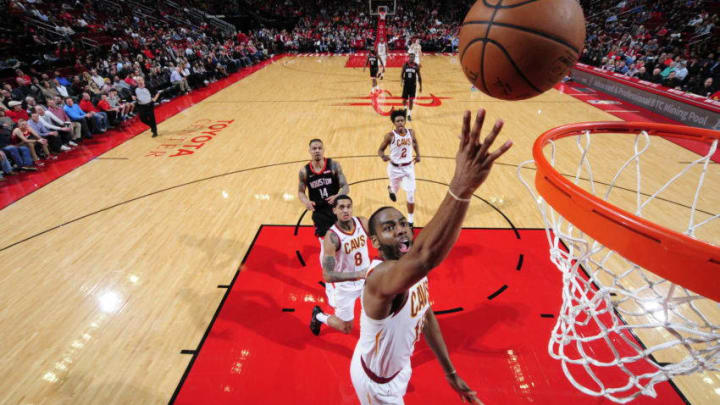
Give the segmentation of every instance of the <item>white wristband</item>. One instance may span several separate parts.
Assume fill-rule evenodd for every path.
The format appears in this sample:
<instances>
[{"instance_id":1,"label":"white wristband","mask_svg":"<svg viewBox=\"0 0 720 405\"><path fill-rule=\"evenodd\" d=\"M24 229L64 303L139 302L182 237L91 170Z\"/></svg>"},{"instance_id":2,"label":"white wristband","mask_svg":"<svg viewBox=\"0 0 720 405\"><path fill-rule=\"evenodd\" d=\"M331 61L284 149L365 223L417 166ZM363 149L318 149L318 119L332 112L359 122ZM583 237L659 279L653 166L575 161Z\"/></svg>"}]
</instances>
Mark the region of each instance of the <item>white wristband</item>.
<instances>
[{"instance_id":1,"label":"white wristband","mask_svg":"<svg viewBox=\"0 0 720 405\"><path fill-rule=\"evenodd\" d=\"M452 192L450 188L448 188L448 192L451 196L453 198L461 202L470 202L472 198L464 199L457 196Z\"/></svg>"}]
</instances>

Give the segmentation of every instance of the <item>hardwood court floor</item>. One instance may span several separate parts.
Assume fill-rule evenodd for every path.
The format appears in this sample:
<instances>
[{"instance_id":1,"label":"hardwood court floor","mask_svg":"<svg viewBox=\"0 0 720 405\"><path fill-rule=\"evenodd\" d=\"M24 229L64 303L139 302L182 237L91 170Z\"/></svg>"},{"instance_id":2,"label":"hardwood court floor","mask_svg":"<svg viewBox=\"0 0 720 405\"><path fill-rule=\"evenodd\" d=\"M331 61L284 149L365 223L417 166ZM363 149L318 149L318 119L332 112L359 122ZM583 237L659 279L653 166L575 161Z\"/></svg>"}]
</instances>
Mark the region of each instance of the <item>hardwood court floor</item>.
<instances>
[{"instance_id":1,"label":"hardwood court floor","mask_svg":"<svg viewBox=\"0 0 720 405\"><path fill-rule=\"evenodd\" d=\"M138 136L103 155L104 159L79 167L0 212L0 322L0 341L5 349L0 376L0 404L149 404L169 402L192 356L180 352L197 348L226 290L216 286L229 284L261 224L296 224L304 209L296 199L298 169L308 160L307 142L316 137L324 139L328 156L338 158L350 182L356 215L368 215L376 208L390 203L386 195L385 166L375 154L383 133L391 129L389 118L380 115L372 105L348 106L344 104L365 103L370 84L367 72L344 68L346 57L338 56L286 57L160 124L161 137ZM483 106L488 110L488 126L498 117L507 121L500 141L511 138L516 144L501 160L477 195L486 202L475 201L464 225L471 227L498 228L541 228L541 219L516 176L516 164L529 159L532 142L542 131L565 123L614 119L610 115L554 90L529 101L511 103L494 100L471 90L453 57L430 55L423 60L424 96L447 97L437 107L417 107L411 125L417 132L423 158L416 170L418 179L416 224L423 226L433 214L451 177L462 111ZM692 403L716 403L720 381L717 373L678 379L676 383ZM660 139L670 166L697 156ZM394 97L400 94L399 70L390 68L381 86ZM706 209L719 206L712 199ZM380 102L380 112L390 110ZM710 185L717 190L717 176ZM276 240L280 247L290 241ZM684 202L688 196L674 196Z\"/></svg>"}]
</instances>

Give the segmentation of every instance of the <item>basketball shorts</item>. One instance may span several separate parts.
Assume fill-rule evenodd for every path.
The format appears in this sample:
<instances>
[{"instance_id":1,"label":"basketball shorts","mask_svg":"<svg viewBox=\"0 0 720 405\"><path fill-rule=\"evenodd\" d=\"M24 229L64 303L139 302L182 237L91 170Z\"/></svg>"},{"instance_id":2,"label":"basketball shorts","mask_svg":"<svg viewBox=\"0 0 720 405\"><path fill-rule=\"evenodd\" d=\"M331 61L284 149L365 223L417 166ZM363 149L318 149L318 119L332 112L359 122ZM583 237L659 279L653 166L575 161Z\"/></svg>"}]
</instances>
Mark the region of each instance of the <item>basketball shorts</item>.
<instances>
[{"instance_id":1,"label":"basketball shorts","mask_svg":"<svg viewBox=\"0 0 720 405\"><path fill-rule=\"evenodd\" d=\"M379 58L382 62L383 66L385 66L387 69L387 55L380 54L379 57Z\"/></svg>"},{"instance_id":2,"label":"basketball shorts","mask_svg":"<svg viewBox=\"0 0 720 405\"><path fill-rule=\"evenodd\" d=\"M312 218L315 228L315 235L319 237L324 237L326 233L329 229L336 221L336 217L332 211L332 208L328 207L324 207L314 210L312 214Z\"/></svg>"},{"instance_id":3,"label":"basketball shorts","mask_svg":"<svg viewBox=\"0 0 720 405\"><path fill-rule=\"evenodd\" d=\"M414 61L419 67L420 65L420 57L419 55L415 55L414 57Z\"/></svg>"},{"instance_id":4,"label":"basketball shorts","mask_svg":"<svg viewBox=\"0 0 720 405\"><path fill-rule=\"evenodd\" d=\"M405 83L403 87L402 98L403 99L414 99L416 96L416 86L415 84L411 84Z\"/></svg>"},{"instance_id":5,"label":"basketball shorts","mask_svg":"<svg viewBox=\"0 0 720 405\"><path fill-rule=\"evenodd\" d=\"M378 74L378 68L372 68L371 66L370 71L370 77L372 78L376 78Z\"/></svg>"},{"instance_id":6,"label":"basketball shorts","mask_svg":"<svg viewBox=\"0 0 720 405\"><path fill-rule=\"evenodd\" d=\"M397 190L400 186L407 193L415 192L416 183L414 167L414 163L407 166L400 166L402 167L394 166L392 163L388 162L387 170L388 176L392 190Z\"/></svg>"},{"instance_id":7,"label":"basketball shorts","mask_svg":"<svg viewBox=\"0 0 720 405\"><path fill-rule=\"evenodd\" d=\"M360 298L362 293L364 282L362 279L355 281L348 281L340 283L326 283L326 293L329 305L334 308L334 315L343 321L348 322L354 320L355 305L355 301Z\"/></svg>"},{"instance_id":8,"label":"basketball shorts","mask_svg":"<svg viewBox=\"0 0 720 405\"><path fill-rule=\"evenodd\" d=\"M412 373L412 369L409 365L402 370L390 381L383 384L373 381L365 372L360 362L360 352L355 351L351 362L350 373L352 382L361 405L404 405L403 399Z\"/></svg>"}]
</instances>

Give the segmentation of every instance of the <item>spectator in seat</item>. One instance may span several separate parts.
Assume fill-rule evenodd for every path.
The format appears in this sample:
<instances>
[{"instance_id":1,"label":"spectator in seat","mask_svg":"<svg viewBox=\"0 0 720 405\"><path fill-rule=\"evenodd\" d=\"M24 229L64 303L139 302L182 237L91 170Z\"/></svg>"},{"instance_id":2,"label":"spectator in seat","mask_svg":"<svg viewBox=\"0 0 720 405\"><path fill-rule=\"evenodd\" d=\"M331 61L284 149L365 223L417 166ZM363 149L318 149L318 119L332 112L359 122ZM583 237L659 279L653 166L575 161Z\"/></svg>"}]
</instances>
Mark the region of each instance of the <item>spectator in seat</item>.
<instances>
[{"instance_id":1,"label":"spectator in seat","mask_svg":"<svg viewBox=\"0 0 720 405\"><path fill-rule=\"evenodd\" d=\"M36 112L31 113L31 119L28 123L28 125L35 133L48 142L48 148L51 153L56 154L70 149L69 147L63 144L63 140L58 131L53 131L44 126L44 125L40 120L40 115Z\"/></svg>"},{"instance_id":2,"label":"spectator in seat","mask_svg":"<svg viewBox=\"0 0 720 405\"><path fill-rule=\"evenodd\" d=\"M717 85L712 77L707 77L701 85L696 86L690 89L690 91L696 94L709 98L716 92L718 91Z\"/></svg>"},{"instance_id":3,"label":"spectator in seat","mask_svg":"<svg viewBox=\"0 0 720 405\"><path fill-rule=\"evenodd\" d=\"M58 82L60 85L65 86L69 86L72 84L71 83L68 79L61 75L59 71L55 71L54 74L54 80Z\"/></svg>"},{"instance_id":4,"label":"spectator in seat","mask_svg":"<svg viewBox=\"0 0 720 405\"><path fill-rule=\"evenodd\" d=\"M101 88L97 84L92 78L88 72L83 72L83 83L86 83L84 87L83 92L87 92L91 93L94 100L102 93ZM85 108L82 106L81 104L81 108Z\"/></svg>"},{"instance_id":5,"label":"spectator in seat","mask_svg":"<svg viewBox=\"0 0 720 405\"><path fill-rule=\"evenodd\" d=\"M109 102L107 94L101 94L101 100L97 103L97 108L107 115L110 125L116 126L122 121L122 117L121 111L119 107L112 107Z\"/></svg>"},{"instance_id":6,"label":"spectator in seat","mask_svg":"<svg viewBox=\"0 0 720 405\"><path fill-rule=\"evenodd\" d=\"M6 112L6 115L13 120L13 122L17 123L21 120L28 120L29 116L26 111L22 108L22 102L14 100L8 103L10 110Z\"/></svg>"},{"instance_id":7,"label":"spectator in seat","mask_svg":"<svg viewBox=\"0 0 720 405\"><path fill-rule=\"evenodd\" d=\"M656 67L653 71L651 76L648 81L649 81L656 84L660 84L662 83L664 79L661 74L661 69Z\"/></svg>"},{"instance_id":8,"label":"spectator in seat","mask_svg":"<svg viewBox=\"0 0 720 405\"><path fill-rule=\"evenodd\" d=\"M81 101L78 104L81 109L86 112L93 113L92 118L95 123L95 127L101 132L106 132L109 126L108 122L108 118L106 113L100 111L91 101L90 94L87 92L83 92Z\"/></svg>"},{"instance_id":9,"label":"spectator in seat","mask_svg":"<svg viewBox=\"0 0 720 405\"><path fill-rule=\"evenodd\" d=\"M33 165L33 161L32 156L28 147L13 145L12 139L13 141L11 126L4 123L0 126L0 148L14 163L20 170L33 171L38 170Z\"/></svg>"},{"instance_id":10,"label":"spectator in seat","mask_svg":"<svg viewBox=\"0 0 720 405\"><path fill-rule=\"evenodd\" d=\"M83 136L82 126L80 122L73 121L68 117L63 108L63 100L59 97L47 101L48 108L46 110L46 115L48 115L53 122L57 123L58 121L62 122L64 126L70 126L72 130L72 135L71 137L72 141L80 141Z\"/></svg>"},{"instance_id":11,"label":"spectator in seat","mask_svg":"<svg viewBox=\"0 0 720 405\"><path fill-rule=\"evenodd\" d=\"M13 88L8 84L7 83L8 89L9 87L12 95L12 98L18 100L22 100L29 94L29 90L30 90L29 86L26 86L18 84L15 88ZM16 78L19 82L22 78Z\"/></svg>"},{"instance_id":12,"label":"spectator in seat","mask_svg":"<svg viewBox=\"0 0 720 405\"><path fill-rule=\"evenodd\" d=\"M58 96L59 96L59 94L57 90L52 86L48 80L42 80L40 90L46 101L54 98Z\"/></svg>"},{"instance_id":13,"label":"spectator in seat","mask_svg":"<svg viewBox=\"0 0 720 405\"><path fill-rule=\"evenodd\" d=\"M94 126L96 121L92 118L94 114L93 112L84 112L78 105L74 103L72 97L65 98L65 104L63 109L67 116L69 116L72 121L79 122L82 128L83 137L87 139L92 139L91 133L97 133L102 132Z\"/></svg>"},{"instance_id":14,"label":"spectator in seat","mask_svg":"<svg viewBox=\"0 0 720 405\"><path fill-rule=\"evenodd\" d=\"M28 95L25 99L25 109L27 112L29 116L33 113L34 109L38 104L34 97Z\"/></svg>"},{"instance_id":15,"label":"spectator in seat","mask_svg":"<svg viewBox=\"0 0 720 405\"><path fill-rule=\"evenodd\" d=\"M98 88L102 88L104 86L105 82L104 78L98 74L97 70L96 69L92 69L90 73L90 81L94 82Z\"/></svg>"},{"instance_id":16,"label":"spectator in seat","mask_svg":"<svg viewBox=\"0 0 720 405\"><path fill-rule=\"evenodd\" d=\"M675 77L681 82L685 80L689 72L688 71L687 66L687 62L683 60L683 61L679 62L677 69L675 71Z\"/></svg>"},{"instance_id":17,"label":"spectator in seat","mask_svg":"<svg viewBox=\"0 0 720 405\"><path fill-rule=\"evenodd\" d=\"M135 104L130 102L123 102L118 93L117 89L111 89L108 95L107 100L112 108L120 108L121 114L122 119L125 120L131 117L135 117L134 110Z\"/></svg>"},{"instance_id":18,"label":"spectator in seat","mask_svg":"<svg viewBox=\"0 0 720 405\"><path fill-rule=\"evenodd\" d=\"M662 85L669 88L673 88L680 87L681 83L679 79L677 79L675 71L671 71L668 76L662 83Z\"/></svg>"},{"instance_id":19,"label":"spectator in seat","mask_svg":"<svg viewBox=\"0 0 720 405\"><path fill-rule=\"evenodd\" d=\"M2 171L2 173L0 173L0 180L4 180L3 176L3 172L6 175L10 175L14 174L11 163L10 161L2 150L0 150L0 168Z\"/></svg>"},{"instance_id":20,"label":"spectator in seat","mask_svg":"<svg viewBox=\"0 0 720 405\"><path fill-rule=\"evenodd\" d=\"M70 95L66 86L62 85L59 81L59 80L55 79L54 82L55 89L59 96L63 98L70 97Z\"/></svg>"},{"instance_id":21,"label":"spectator in seat","mask_svg":"<svg viewBox=\"0 0 720 405\"><path fill-rule=\"evenodd\" d=\"M4 109L0 109L0 126L3 125L7 124L8 127L12 127L14 124L13 120L9 117L6 116L6 110Z\"/></svg>"},{"instance_id":22,"label":"spectator in seat","mask_svg":"<svg viewBox=\"0 0 720 405\"><path fill-rule=\"evenodd\" d=\"M40 167L44 166L39 157L35 149L36 145L39 145L45 156L51 159L56 159L50 152L48 148L48 141L39 136L34 130L29 127L27 121L22 119L18 121L18 126L12 131L12 137L15 144L19 146L24 146L28 148L34 162Z\"/></svg>"},{"instance_id":23,"label":"spectator in seat","mask_svg":"<svg viewBox=\"0 0 720 405\"><path fill-rule=\"evenodd\" d=\"M35 109L40 121L44 127L51 131L55 131L59 133L63 143L69 149L78 145L73 141L74 133L71 123L67 123L62 121L51 112L47 111L43 106L37 106ZM48 102L53 102L52 100Z\"/></svg>"},{"instance_id":24,"label":"spectator in seat","mask_svg":"<svg viewBox=\"0 0 720 405\"><path fill-rule=\"evenodd\" d=\"M32 81L31 77L26 74L22 72L22 70L18 69L15 71L16 75L16 82L21 86L30 86L32 82Z\"/></svg>"},{"instance_id":25,"label":"spectator in seat","mask_svg":"<svg viewBox=\"0 0 720 405\"><path fill-rule=\"evenodd\" d=\"M170 81L175 88L181 93L188 94L190 90L187 80L183 77L182 72L182 68L178 66L178 67L173 68L170 77Z\"/></svg>"}]
</instances>

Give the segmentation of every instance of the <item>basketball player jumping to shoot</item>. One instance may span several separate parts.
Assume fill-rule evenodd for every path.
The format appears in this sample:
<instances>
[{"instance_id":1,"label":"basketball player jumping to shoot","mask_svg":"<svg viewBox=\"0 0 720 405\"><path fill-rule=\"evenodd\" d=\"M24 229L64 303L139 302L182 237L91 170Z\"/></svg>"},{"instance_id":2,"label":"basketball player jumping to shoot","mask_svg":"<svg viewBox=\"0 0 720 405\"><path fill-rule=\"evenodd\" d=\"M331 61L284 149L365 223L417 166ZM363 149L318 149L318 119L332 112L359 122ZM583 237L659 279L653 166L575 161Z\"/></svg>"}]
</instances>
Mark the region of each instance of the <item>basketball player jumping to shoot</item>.
<instances>
[{"instance_id":1,"label":"basketball player jumping to shoot","mask_svg":"<svg viewBox=\"0 0 720 405\"><path fill-rule=\"evenodd\" d=\"M394 130L385 134L383 140L378 149L378 154L382 160L388 162L387 169L389 181L388 191L390 199L394 202L397 200L396 194L399 187L402 186L406 193L408 216L408 220L411 227L413 227L415 202L414 196L416 187L414 163L420 163L420 156L419 147L414 130L405 128L405 110L393 110L390 117L395 126ZM390 156L385 154L385 149L390 145ZM413 149L415 153L415 157L413 159Z\"/></svg>"},{"instance_id":2,"label":"basketball player jumping to shoot","mask_svg":"<svg viewBox=\"0 0 720 405\"><path fill-rule=\"evenodd\" d=\"M422 93L422 82L419 65L415 62L415 58L413 54L410 54L408 59L403 66L401 72L401 80L403 84L402 98L404 106L408 109L407 116L408 121L412 121L412 109L414 104L414 100L416 96L416 84L419 83L419 92Z\"/></svg>"},{"instance_id":3,"label":"basketball player jumping to shoot","mask_svg":"<svg viewBox=\"0 0 720 405\"><path fill-rule=\"evenodd\" d=\"M454 175L446 195L433 218L415 240L406 220L399 211L391 207L381 207L369 218L369 232L372 243L379 251L382 260L374 260L367 272L364 291L361 296L362 308L360 323L360 337L354 351L350 369L352 382L361 405L378 404L403 404L403 399L412 371L410 360L415 344L422 334L444 370L447 382L465 400L481 404L475 393L458 374L450 359L438 322L431 308L427 274L443 261L458 238L473 193L488 177L494 161L505 153L513 144L509 141L491 153L490 148L503 125L499 120L484 141L479 140L485 113L480 109L470 130L470 112L465 113Z\"/></svg>"},{"instance_id":4,"label":"basketball player jumping to shoot","mask_svg":"<svg viewBox=\"0 0 720 405\"><path fill-rule=\"evenodd\" d=\"M322 246L322 239L330 227L335 223L336 219L332 209L336 198L340 195L347 195L349 191L349 186L339 163L329 158L324 158L324 147L321 139L312 139L309 144L309 152L311 156L311 161L300 169L299 175L298 198L312 214L312 218L315 228L315 234L319 239ZM305 188L309 188L309 196L305 194Z\"/></svg>"},{"instance_id":5,"label":"basketball player jumping to shoot","mask_svg":"<svg viewBox=\"0 0 720 405\"><path fill-rule=\"evenodd\" d=\"M379 69L378 65L382 66L382 73L386 72L385 71L385 65L383 61L379 58L374 50L370 50L365 64L363 68L363 73L366 67L370 66L370 76L372 80L372 91L374 92L378 90L377 85L377 80Z\"/></svg>"},{"instance_id":6,"label":"basketball player jumping to shoot","mask_svg":"<svg viewBox=\"0 0 720 405\"><path fill-rule=\"evenodd\" d=\"M321 324L326 324L346 334L351 332L353 325L355 302L360 296L364 283L365 274L370 263L368 251L369 237L366 231L367 227L367 219L362 217L353 217L352 200L348 195L341 195L336 198L333 211L337 218L337 222L328 230L323 241L321 254L323 274L329 306L334 307L334 315L326 315L318 305L314 307L310 323L310 329L314 335L319 335Z\"/></svg>"}]
</instances>

